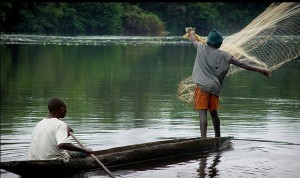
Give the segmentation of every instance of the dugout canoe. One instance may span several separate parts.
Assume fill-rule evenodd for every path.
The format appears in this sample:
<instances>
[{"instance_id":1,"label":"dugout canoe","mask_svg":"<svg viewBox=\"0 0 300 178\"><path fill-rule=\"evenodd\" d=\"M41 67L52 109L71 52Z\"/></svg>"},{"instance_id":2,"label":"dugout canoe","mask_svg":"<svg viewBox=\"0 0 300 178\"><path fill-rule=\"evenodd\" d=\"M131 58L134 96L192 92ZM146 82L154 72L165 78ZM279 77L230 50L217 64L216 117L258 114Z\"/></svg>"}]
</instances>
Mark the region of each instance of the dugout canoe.
<instances>
[{"instance_id":1,"label":"dugout canoe","mask_svg":"<svg viewBox=\"0 0 300 178\"><path fill-rule=\"evenodd\" d=\"M221 137L217 138L210 138L202 139L198 138L178 139L168 140L125 146L112 148L104 150L95 151L94 155L108 168L112 168L115 170L119 167L129 165L133 165L136 163L158 159L163 159L178 156L183 156L189 154L212 152L224 149L229 145L233 137ZM13 173L23 176L30 176L28 177L43 175L54 175L73 174L101 168L95 160L90 157L85 158L71 159L69 162L65 163L61 160L34 160L30 161L26 160L22 161L16 161L0 162L0 168Z\"/></svg>"}]
</instances>

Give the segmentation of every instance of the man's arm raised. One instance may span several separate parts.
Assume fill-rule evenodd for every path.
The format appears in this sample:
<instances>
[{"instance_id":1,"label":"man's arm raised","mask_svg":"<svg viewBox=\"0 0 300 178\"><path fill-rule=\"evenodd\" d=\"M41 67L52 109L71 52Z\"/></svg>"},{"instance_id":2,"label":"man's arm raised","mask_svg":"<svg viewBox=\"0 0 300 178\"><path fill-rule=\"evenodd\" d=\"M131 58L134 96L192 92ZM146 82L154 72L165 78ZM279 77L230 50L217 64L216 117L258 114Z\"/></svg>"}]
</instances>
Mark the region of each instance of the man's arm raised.
<instances>
[{"instance_id":1,"label":"man's arm raised","mask_svg":"<svg viewBox=\"0 0 300 178\"><path fill-rule=\"evenodd\" d=\"M266 69L260 68L246 64L246 63L241 62L233 57L229 60L229 63L245 69L248 70L258 72L268 77L271 77L271 71Z\"/></svg>"}]
</instances>

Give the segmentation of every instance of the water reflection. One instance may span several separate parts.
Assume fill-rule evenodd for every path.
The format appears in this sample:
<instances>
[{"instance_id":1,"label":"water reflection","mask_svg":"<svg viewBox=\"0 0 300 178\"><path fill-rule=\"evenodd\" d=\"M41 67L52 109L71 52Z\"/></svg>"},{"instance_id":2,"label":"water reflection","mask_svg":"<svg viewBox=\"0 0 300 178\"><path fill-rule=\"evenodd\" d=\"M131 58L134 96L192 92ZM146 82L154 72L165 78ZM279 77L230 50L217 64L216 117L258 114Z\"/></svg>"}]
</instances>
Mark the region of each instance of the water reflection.
<instances>
[{"instance_id":1,"label":"water reflection","mask_svg":"<svg viewBox=\"0 0 300 178\"><path fill-rule=\"evenodd\" d=\"M172 177L185 178L211 178L217 176L219 171L218 166L222 159L222 152L210 153L200 153L196 154L184 155L168 158L147 161L125 166L118 168L110 168L114 175L118 177L131 178L150 178L148 177L155 178L163 178L167 177L174 178ZM107 176L104 171L99 169L94 171L76 175L74 176L79 176L80 178L89 177L95 177L99 178L99 177L103 178ZM168 174L168 172L173 169L178 171L178 173L174 172L174 174ZM198 169L193 169L194 165L198 165ZM187 166L192 164L192 167ZM230 148L223 150L230 150ZM149 174L150 171L153 174Z\"/></svg>"},{"instance_id":2,"label":"water reflection","mask_svg":"<svg viewBox=\"0 0 300 178\"><path fill-rule=\"evenodd\" d=\"M195 56L195 49L190 46L170 45L137 46L133 45L105 45L101 46L69 45L1 45L1 156L1 161L18 160L26 159L31 132L36 123L48 114L46 104L48 99L57 96L66 100L69 110L66 122L72 126L79 139L96 150L138 143L177 138L196 137L200 135L198 117L191 106L180 102L176 96L178 83L184 78L190 76ZM227 78L224 82L220 112L222 135L251 140L267 140L275 143L275 147L281 142L295 143L299 144L300 130L300 77L299 72L300 60L296 59L284 65L273 73L271 79L266 79L257 73L241 72ZM216 174L222 178L225 174L224 167L231 164L239 165L244 163L236 160L228 159L224 162L224 154L219 157L213 154L208 154L202 161L195 157L191 159L198 162L177 162L174 167L162 167L149 168L145 165L143 175L148 173L148 177L180 177L176 173L196 177L202 174L200 170L206 167L205 176ZM278 155L288 162L277 160L264 163L278 172L291 167L275 167L279 163L294 165L300 163L296 153L299 149L299 145L287 145ZM214 135L212 126L209 119L208 137ZM129 171L121 174L131 177L140 177ZM254 168L250 167L248 171L253 175L257 175ZM242 157L243 152L234 152L233 156ZM240 173L246 170L244 166L234 171ZM295 174L296 168L288 172L287 176ZM266 148L274 148L274 145L266 145ZM191 165L191 173L185 170ZM253 150L253 156L260 150ZM270 154L274 154L274 150L270 149ZM290 155L281 155L289 151ZM260 155L265 158L265 153ZM216 158L215 164L211 163ZM1 171L1 177L5 177Z\"/></svg>"},{"instance_id":3,"label":"water reflection","mask_svg":"<svg viewBox=\"0 0 300 178\"><path fill-rule=\"evenodd\" d=\"M198 173L198 178L211 178L219 176L219 166L223 161L223 165L226 160L224 160L223 155L229 151L231 151L234 149L232 143L230 143L227 147L222 150L205 154L200 154L201 157L197 159L198 165L199 166L197 170L196 170Z\"/></svg>"},{"instance_id":4,"label":"water reflection","mask_svg":"<svg viewBox=\"0 0 300 178\"><path fill-rule=\"evenodd\" d=\"M218 171L217 166L220 161L221 156L218 152L216 155L209 158L208 156L204 156L203 158L200 158L200 165L198 170L196 171L199 172L199 177L202 178L210 177L210 178L214 177L218 175ZM207 161L208 157L209 159L213 159L213 161L211 165L208 165Z\"/></svg>"}]
</instances>

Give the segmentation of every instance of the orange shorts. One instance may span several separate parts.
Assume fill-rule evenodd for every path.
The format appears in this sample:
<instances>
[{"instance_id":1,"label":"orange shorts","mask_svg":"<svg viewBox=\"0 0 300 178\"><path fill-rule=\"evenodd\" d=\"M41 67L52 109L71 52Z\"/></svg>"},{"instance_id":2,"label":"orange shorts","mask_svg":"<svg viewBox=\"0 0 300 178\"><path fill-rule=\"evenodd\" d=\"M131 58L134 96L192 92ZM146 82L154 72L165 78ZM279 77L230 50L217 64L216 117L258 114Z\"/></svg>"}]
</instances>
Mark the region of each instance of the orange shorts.
<instances>
[{"instance_id":1,"label":"orange shorts","mask_svg":"<svg viewBox=\"0 0 300 178\"><path fill-rule=\"evenodd\" d=\"M194 92L194 110L196 111L202 109L209 109L210 111L215 110L217 110L219 107L219 96L214 95L203 90L197 85L196 86Z\"/></svg>"}]
</instances>

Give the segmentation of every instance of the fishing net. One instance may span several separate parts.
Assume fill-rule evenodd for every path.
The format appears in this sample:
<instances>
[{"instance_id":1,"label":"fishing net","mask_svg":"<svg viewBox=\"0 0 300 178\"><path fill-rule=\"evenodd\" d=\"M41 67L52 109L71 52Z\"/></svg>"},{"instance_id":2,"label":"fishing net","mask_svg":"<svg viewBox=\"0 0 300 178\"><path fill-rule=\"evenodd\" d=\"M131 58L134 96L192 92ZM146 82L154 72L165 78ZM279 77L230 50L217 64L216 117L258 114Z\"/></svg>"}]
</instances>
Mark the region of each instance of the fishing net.
<instances>
[{"instance_id":1,"label":"fishing net","mask_svg":"<svg viewBox=\"0 0 300 178\"><path fill-rule=\"evenodd\" d=\"M237 59L243 62L251 65L269 69L269 70L273 71L277 69L287 62L300 56L300 3L294 2L288 2L284 3L273 3L262 13L258 16L242 30L223 39L223 43L220 49L228 52L231 54ZM177 97L185 103L189 103L193 102L194 83L192 83L191 76L184 79L179 83ZM232 75L239 71L244 70L232 64L226 76ZM185 34L183 38L187 38ZM196 39L198 40L199 36Z\"/></svg>"}]
</instances>

